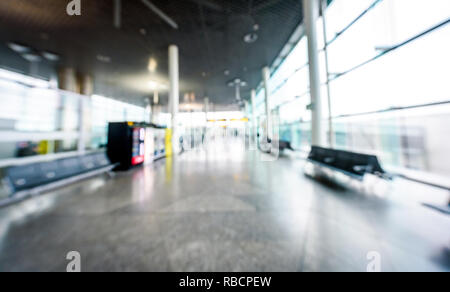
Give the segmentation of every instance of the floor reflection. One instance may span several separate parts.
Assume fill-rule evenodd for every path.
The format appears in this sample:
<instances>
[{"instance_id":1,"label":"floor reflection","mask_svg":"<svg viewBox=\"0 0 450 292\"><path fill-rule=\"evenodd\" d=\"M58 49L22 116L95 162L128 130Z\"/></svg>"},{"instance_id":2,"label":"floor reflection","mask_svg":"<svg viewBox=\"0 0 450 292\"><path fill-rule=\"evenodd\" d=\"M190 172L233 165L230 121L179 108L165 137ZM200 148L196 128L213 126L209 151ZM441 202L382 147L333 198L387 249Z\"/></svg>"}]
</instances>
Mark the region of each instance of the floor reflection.
<instances>
[{"instance_id":1,"label":"floor reflection","mask_svg":"<svg viewBox=\"0 0 450 292\"><path fill-rule=\"evenodd\" d=\"M244 140L234 139L218 140L201 149L193 149L178 156L118 174L113 178L99 177L78 183L43 196L0 210L0 271L65 271L65 254L72 250L79 251L84 259L82 270L87 271L337 271L366 271L368 252L377 251L381 256L384 271L449 271L447 247L450 237L450 218L422 207L418 202L426 195L422 189L395 182L382 197L358 188L336 189L306 177L303 173L304 165L302 161L281 158L269 163L261 152L246 150Z\"/></svg>"}]
</instances>

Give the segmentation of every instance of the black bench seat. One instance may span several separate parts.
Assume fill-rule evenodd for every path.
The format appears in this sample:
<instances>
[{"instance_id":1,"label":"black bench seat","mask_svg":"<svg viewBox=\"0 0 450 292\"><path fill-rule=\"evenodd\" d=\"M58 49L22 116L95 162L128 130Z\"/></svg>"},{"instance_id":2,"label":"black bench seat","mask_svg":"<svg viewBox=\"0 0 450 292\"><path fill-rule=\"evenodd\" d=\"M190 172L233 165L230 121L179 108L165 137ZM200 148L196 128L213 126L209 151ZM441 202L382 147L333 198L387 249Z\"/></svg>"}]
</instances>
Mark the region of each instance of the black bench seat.
<instances>
[{"instance_id":1,"label":"black bench seat","mask_svg":"<svg viewBox=\"0 0 450 292\"><path fill-rule=\"evenodd\" d=\"M291 145L292 144L288 141L283 140L279 140L278 143L280 151L283 151L287 149L288 150L295 151Z\"/></svg>"},{"instance_id":2,"label":"black bench seat","mask_svg":"<svg viewBox=\"0 0 450 292\"><path fill-rule=\"evenodd\" d=\"M259 144L259 148L263 151L270 154L272 151L272 147L273 147L281 152L283 152L286 150L288 150L295 151L290 142L285 140L275 140L267 139L266 143L264 143L264 145L260 142ZM266 147L271 150L262 149L264 148L260 146L264 146Z\"/></svg>"},{"instance_id":3,"label":"black bench seat","mask_svg":"<svg viewBox=\"0 0 450 292\"><path fill-rule=\"evenodd\" d=\"M325 148L316 146L312 146L311 151L307 159L308 161L320 166L339 172L356 179L362 180L366 174L372 174L380 177L387 178L387 174L381 166L377 157L372 155L363 154L340 150Z\"/></svg>"}]
</instances>

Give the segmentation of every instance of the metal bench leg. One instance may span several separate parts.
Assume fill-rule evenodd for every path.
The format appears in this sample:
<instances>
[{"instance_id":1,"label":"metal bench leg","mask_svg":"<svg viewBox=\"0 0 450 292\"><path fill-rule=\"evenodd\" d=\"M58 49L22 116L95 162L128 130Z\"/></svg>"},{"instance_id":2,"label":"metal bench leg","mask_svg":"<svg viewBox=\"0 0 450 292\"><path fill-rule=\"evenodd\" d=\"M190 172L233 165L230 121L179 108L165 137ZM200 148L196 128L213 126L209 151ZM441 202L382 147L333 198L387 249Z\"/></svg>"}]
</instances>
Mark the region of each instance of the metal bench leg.
<instances>
[{"instance_id":1,"label":"metal bench leg","mask_svg":"<svg viewBox=\"0 0 450 292\"><path fill-rule=\"evenodd\" d=\"M349 178L349 179L351 183L350 185L352 185L357 190L360 192L365 193L366 191L366 190L365 186L363 182L357 179L350 177Z\"/></svg>"}]
</instances>

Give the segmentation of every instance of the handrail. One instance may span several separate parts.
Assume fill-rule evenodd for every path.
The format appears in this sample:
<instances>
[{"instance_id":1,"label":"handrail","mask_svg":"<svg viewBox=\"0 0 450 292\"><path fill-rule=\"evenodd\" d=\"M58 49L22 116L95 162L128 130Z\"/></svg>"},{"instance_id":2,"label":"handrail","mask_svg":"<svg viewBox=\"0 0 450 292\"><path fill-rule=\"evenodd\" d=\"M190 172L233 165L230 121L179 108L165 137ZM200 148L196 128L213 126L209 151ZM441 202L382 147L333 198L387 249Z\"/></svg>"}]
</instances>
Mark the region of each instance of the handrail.
<instances>
[{"instance_id":1,"label":"handrail","mask_svg":"<svg viewBox=\"0 0 450 292\"><path fill-rule=\"evenodd\" d=\"M325 44L328 46L334 42L337 39L351 27L357 22L365 15L371 10L377 6L377 4L381 3L384 0L375 0L371 5L360 14L357 18L352 21L339 32L335 35L335 37Z\"/></svg>"},{"instance_id":2,"label":"handrail","mask_svg":"<svg viewBox=\"0 0 450 292\"><path fill-rule=\"evenodd\" d=\"M396 111L407 110L436 106L441 105L450 105L450 100L446 101L438 102L409 106L401 107L393 107L376 111L351 114L347 114L343 115L333 116L333 120L338 119L348 118L362 116L367 116L375 114L380 114L392 112ZM279 126L286 126L300 124L309 123L312 121L304 121L298 120L291 122L287 123L283 123ZM280 106L294 101L293 99L292 101L288 101L284 103L280 104ZM323 119L324 122L328 120L329 119Z\"/></svg>"},{"instance_id":3,"label":"handrail","mask_svg":"<svg viewBox=\"0 0 450 292\"><path fill-rule=\"evenodd\" d=\"M53 140L68 140L72 139L74 140L79 139L80 135L79 131L72 131L66 132L62 131L44 132L36 132L14 131L0 131L0 142L13 142L30 141Z\"/></svg>"},{"instance_id":4,"label":"handrail","mask_svg":"<svg viewBox=\"0 0 450 292\"><path fill-rule=\"evenodd\" d=\"M450 19L448 19L444 21L408 39L407 40L400 43L391 47L390 47L377 55L367 60L362 63L351 68L343 72L336 74L335 73L333 78L330 78L330 82L335 80L356 70L368 64L373 62L382 57L418 39L436 30L441 28L450 23Z\"/></svg>"},{"instance_id":5,"label":"handrail","mask_svg":"<svg viewBox=\"0 0 450 292\"><path fill-rule=\"evenodd\" d=\"M336 116L333 117L333 119L347 118L350 117L363 116L375 114L386 113L397 111L413 109L443 105L450 104L450 100L446 101L432 103L422 104L409 106L399 107L393 107L386 109L379 110L375 111L367 112L352 114L348 114Z\"/></svg>"}]
</instances>

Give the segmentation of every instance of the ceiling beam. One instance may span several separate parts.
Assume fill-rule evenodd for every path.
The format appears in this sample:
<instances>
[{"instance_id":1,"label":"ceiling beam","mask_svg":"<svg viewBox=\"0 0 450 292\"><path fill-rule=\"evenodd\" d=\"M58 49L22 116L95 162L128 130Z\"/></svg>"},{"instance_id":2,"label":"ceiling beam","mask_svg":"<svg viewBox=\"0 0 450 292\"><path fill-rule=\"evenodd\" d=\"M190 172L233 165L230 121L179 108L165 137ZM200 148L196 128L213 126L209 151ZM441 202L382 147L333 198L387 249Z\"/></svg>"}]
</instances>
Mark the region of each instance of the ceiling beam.
<instances>
[{"instance_id":1,"label":"ceiling beam","mask_svg":"<svg viewBox=\"0 0 450 292\"><path fill-rule=\"evenodd\" d=\"M121 27L121 21L122 23L121 15L122 5L121 0L113 0L114 2L114 27L118 29L122 28Z\"/></svg>"},{"instance_id":2,"label":"ceiling beam","mask_svg":"<svg viewBox=\"0 0 450 292\"><path fill-rule=\"evenodd\" d=\"M179 27L177 23L170 17L156 6L151 2L147 0L141 0L143 4L149 8L151 10L169 25L173 28L176 29L180 28Z\"/></svg>"}]
</instances>

